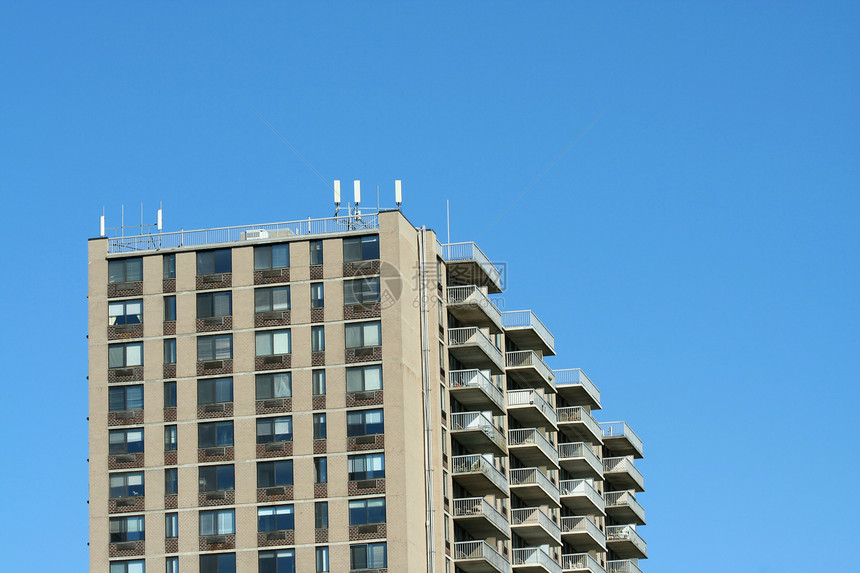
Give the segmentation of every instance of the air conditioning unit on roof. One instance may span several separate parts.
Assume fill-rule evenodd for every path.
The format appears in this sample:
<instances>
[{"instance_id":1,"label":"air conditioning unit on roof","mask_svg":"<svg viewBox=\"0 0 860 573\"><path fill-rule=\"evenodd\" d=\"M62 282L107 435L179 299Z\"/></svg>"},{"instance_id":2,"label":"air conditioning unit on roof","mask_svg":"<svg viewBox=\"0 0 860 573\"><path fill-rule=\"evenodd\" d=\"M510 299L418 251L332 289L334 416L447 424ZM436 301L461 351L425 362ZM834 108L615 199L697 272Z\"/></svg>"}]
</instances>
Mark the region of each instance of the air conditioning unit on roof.
<instances>
[{"instance_id":1,"label":"air conditioning unit on roof","mask_svg":"<svg viewBox=\"0 0 860 573\"><path fill-rule=\"evenodd\" d=\"M269 234L267 230L263 229L258 229L254 230L248 230L243 233L243 240L250 240L265 239L269 238Z\"/></svg>"}]
</instances>

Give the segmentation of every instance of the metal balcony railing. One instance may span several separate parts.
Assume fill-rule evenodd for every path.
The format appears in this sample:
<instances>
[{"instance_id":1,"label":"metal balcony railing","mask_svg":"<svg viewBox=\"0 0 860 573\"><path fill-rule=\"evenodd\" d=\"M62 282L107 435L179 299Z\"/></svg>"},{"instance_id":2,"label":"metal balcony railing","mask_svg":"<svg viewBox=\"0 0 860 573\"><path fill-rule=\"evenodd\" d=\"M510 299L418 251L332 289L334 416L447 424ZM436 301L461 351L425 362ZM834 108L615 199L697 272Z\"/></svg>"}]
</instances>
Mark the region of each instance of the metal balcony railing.
<instances>
[{"instance_id":1,"label":"metal balcony railing","mask_svg":"<svg viewBox=\"0 0 860 573\"><path fill-rule=\"evenodd\" d=\"M443 254L443 258L446 262L474 260L483 270L494 284L498 285L501 277L501 273L474 242L464 242L462 243L454 243L441 245Z\"/></svg>"},{"instance_id":2,"label":"metal balcony railing","mask_svg":"<svg viewBox=\"0 0 860 573\"><path fill-rule=\"evenodd\" d=\"M501 449L504 450L506 446L503 433L481 412L467 412L463 413L455 413L451 415L450 431L458 431L474 429L482 432Z\"/></svg>"},{"instance_id":3,"label":"metal balcony railing","mask_svg":"<svg viewBox=\"0 0 860 573\"><path fill-rule=\"evenodd\" d=\"M604 458L603 463L604 474L619 472L627 472L639 485L644 487L644 478L640 471L635 467L633 457L631 456L622 456L620 457L616 457Z\"/></svg>"},{"instance_id":4,"label":"metal balcony railing","mask_svg":"<svg viewBox=\"0 0 860 573\"><path fill-rule=\"evenodd\" d=\"M599 423L603 437L622 436L627 438L635 449L642 454L643 450L643 442L624 421L618 421L614 422L603 422Z\"/></svg>"},{"instance_id":5,"label":"metal balcony railing","mask_svg":"<svg viewBox=\"0 0 860 573\"><path fill-rule=\"evenodd\" d=\"M535 548L512 549L512 563L513 567L524 565L539 565L547 571L551 573L562 573L562 569L560 565L542 549L537 547Z\"/></svg>"},{"instance_id":6,"label":"metal balcony railing","mask_svg":"<svg viewBox=\"0 0 860 573\"><path fill-rule=\"evenodd\" d=\"M605 492L605 503L607 507L628 507L644 521L645 510L636 499L633 491L626 490L622 491Z\"/></svg>"},{"instance_id":7,"label":"metal balcony railing","mask_svg":"<svg viewBox=\"0 0 860 573\"><path fill-rule=\"evenodd\" d=\"M561 539L561 529L556 522L539 508L519 508L510 510L511 518L510 525L514 526L532 524L536 524L544 529L555 539L560 543Z\"/></svg>"},{"instance_id":8,"label":"metal balcony railing","mask_svg":"<svg viewBox=\"0 0 860 573\"><path fill-rule=\"evenodd\" d=\"M562 554L562 568L565 572L570 571L586 571L590 573L607 573L604 569L594 557L587 553L581 553L577 554Z\"/></svg>"},{"instance_id":9,"label":"metal balcony railing","mask_svg":"<svg viewBox=\"0 0 860 573\"><path fill-rule=\"evenodd\" d=\"M514 429L508 431L508 446L536 445L544 455L552 461L553 465L558 466L558 452L555 446L538 430L534 428L526 429Z\"/></svg>"},{"instance_id":10,"label":"metal balcony railing","mask_svg":"<svg viewBox=\"0 0 860 573\"><path fill-rule=\"evenodd\" d=\"M639 549L644 554L647 550L647 545L643 538L639 535L633 526L629 525L622 525L618 526L606 526L606 537L607 541L620 541L625 540L629 541Z\"/></svg>"},{"instance_id":11,"label":"metal balcony railing","mask_svg":"<svg viewBox=\"0 0 860 573\"><path fill-rule=\"evenodd\" d=\"M535 368L544 380L551 382L555 377L552 370L549 368L538 354L532 350L523 350L519 351L514 351L506 352L506 367L511 368L522 367L526 367L530 366Z\"/></svg>"},{"instance_id":12,"label":"metal balcony railing","mask_svg":"<svg viewBox=\"0 0 860 573\"><path fill-rule=\"evenodd\" d=\"M454 542L454 557L455 561L464 560L473 560L482 559L486 561L495 568L499 572L510 572L510 563L497 551L485 541L467 541L463 542Z\"/></svg>"},{"instance_id":13,"label":"metal balcony railing","mask_svg":"<svg viewBox=\"0 0 860 573\"><path fill-rule=\"evenodd\" d=\"M587 533L600 542L601 546L605 547L605 535L596 524L591 521L587 516L569 516L561 518L561 533L576 533L580 532Z\"/></svg>"},{"instance_id":14,"label":"metal balcony railing","mask_svg":"<svg viewBox=\"0 0 860 573\"><path fill-rule=\"evenodd\" d=\"M555 500L559 500L559 489L546 475L541 469L532 467L534 468L525 468L509 469L510 486L529 485L537 485L546 491L548 495Z\"/></svg>"},{"instance_id":15,"label":"metal balcony railing","mask_svg":"<svg viewBox=\"0 0 860 573\"><path fill-rule=\"evenodd\" d=\"M623 560L613 560L607 562L607 569L608 573L643 573L634 560L630 559L625 559Z\"/></svg>"},{"instance_id":16,"label":"metal balcony railing","mask_svg":"<svg viewBox=\"0 0 860 573\"><path fill-rule=\"evenodd\" d=\"M600 459L592 450L588 443L581 442L575 442L571 443L563 443L559 444L559 459L583 458L592 466L599 469L602 465Z\"/></svg>"},{"instance_id":17,"label":"metal balcony railing","mask_svg":"<svg viewBox=\"0 0 860 573\"><path fill-rule=\"evenodd\" d=\"M448 330L449 334L449 346L460 346L470 344L475 344L488 355L492 357L498 364L503 365L504 361L502 353L478 327L463 327L461 328L452 328Z\"/></svg>"},{"instance_id":18,"label":"metal balcony railing","mask_svg":"<svg viewBox=\"0 0 860 573\"><path fill-rule=\"evenodd\" d=\"M554 337L548 329L531 310L522 310L518 311L508 311L502 312L503 323L504 329L524 327L534 329L539 336L545 341L550 348L554 348Z\"/></svg>"},{"instance_id":19,"label":"metal balcony railing","mask_svg":"<svg viewBox=\"0 0 860 573\"><path fill-rule=\"evenodd\" d=\"M507 392L507 403L508 407L517 406L525 406L529 405L534 406L540 410L553 426L557 426L557 416L553 407L544 399L542 395L535 390L514 390Z\"/></svg>"},{"instance_id":20,"label":"metal balcony railing","mask_svg":"<svg viewBox=\"0 0 860 573\"><path fill-rule=\"evenodd\" d=\"M468 285L466 286L453 286L447 288L447 300L448 304L456 304L469 303L479 307L499 326L503 326L502 318L502 314L496 306L480 288L474 285Z\"/></svg>"},{"instance_id":21,"label":"metal balcony railing","mask_svg":"<svg viewBox=\"0 0 860 573\"><path fill-rule=\"evenodd\" d=\"M472 498L462 498L453 500L453 517L471 517L480 516L485 518L501 531L510 532L510 525L507 519L490 503L483 498L477 497Z\"/></svg>"},{"instance_id":22,"label":"metal balcony railing","mask_svg":"<svg viewBox=\"0 0 860 573\"><path fill-rule=\"evenodd\" d=\"M472 370L454 370L449 372L449 386L451 389L465 387L479 387L492 399L501 410L505 411L505 403L504 396L501 389L496 386L482 371L474 369Z\"/></svg>"},{"instance_id":23,"label":"metal balcony railing","mask_svg":"<svg viewBox=\"0 0 860 573\"><path fill-rule=\"evenodd\" d=\"M495 486L507 493L508 487L508 483L506 477L488 459L481 455L464 455L452 457L452 474L461 474L480 473L487 477Z\"/></svg>"},{"instance_id":24,"label":"metal balcony railing","mask_svg":"<svg viewBox=\"0 0 860 573\"><path fill-rule=\"evenodd\" d=\"M580 368L564 369L554 370L556 386L571 385L581 385L597 404L600 405L600 393L596 386Z\"/></svg>"},{"instance_id":25,"label":"metal balcony railing","mask_svg":"<svg viewBox=\"0 0 860 573\"><path fill-rule=\"evenodd\" d=\"M580 406L566 407L556 409L559 423L572 422L582 422L594 436L599 437L604 435L600 425L593 417L588 410Z\"/></svg>"},{"instance_id":26,"label":"metal balcony railing","mask_svg":"<svg viewBox=\"0 0 860 573\"><path fill-rule=\"evenodd\" d=\"M584 495L590 502L602 512L604 512L606 503L603 498L588 480L578 479L572 480L561 480L559 483L560 496Z\"/></svg>"}]
</instances>

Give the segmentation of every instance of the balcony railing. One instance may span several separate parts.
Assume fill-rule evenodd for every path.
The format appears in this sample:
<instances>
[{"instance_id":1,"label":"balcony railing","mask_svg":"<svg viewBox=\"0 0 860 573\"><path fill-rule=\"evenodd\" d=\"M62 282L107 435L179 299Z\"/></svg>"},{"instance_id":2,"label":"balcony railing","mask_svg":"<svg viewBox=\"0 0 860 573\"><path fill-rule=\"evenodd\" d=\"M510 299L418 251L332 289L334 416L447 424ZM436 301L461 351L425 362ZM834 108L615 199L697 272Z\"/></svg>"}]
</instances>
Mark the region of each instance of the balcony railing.
<instances>
[{"instance_id":1,"label":"balcony railing","mask_svg":"<svg viewBox=\"0 0 860 573\"><path fill-rule=\"evenodd\" d=\"M604 437L623 436L629 440L634 449L638 451L641 455L643 451L643 442L627 424L626 422L620 421L615 422L603 422L599 424Z\"/></svg>"},{"instance_id":2,"label":"balcony railing","mask_svg":"<svg viewBox=\"0 0 860 573\"><path fill-rule=\"evenodd\" d=\"M518 508L516 509L511 509L511 526L534 524L538 525L544 529L555 539L560 543L561 539L561 530L558 524L550 517L539 508Z\"/></svg>"},{"instance_id":3,"label":"balcony railing","mask_svg":"<svg viewBox=\"0 0 860 573\"><path fill-rule=\"evenodd\" d=\"M506 447L503 433L481 412L452 413L450 431L479 430L484 434L497 446L504 451Z\"/></svg>"},{"instance_id":4,"label":"balcony railing","mask_svg":"<svg viewBox=\"0 0 860 573\"><path fill-rule=\"evenodd\" d=\"M507 519L490 503L483 498L477 497L473 498L462 498L453 500L453 517L482 517L494 525L497 529L507 532L509 537L510 525Z\"/></svg>"},{"instance_id":5,"label":"balcony railing","mask_svg":"<svg viewBox=\"0 0 860 573\"><path fill-rule=\"evenodd\" d=\"M600 393L596 386L580 368L564 369L554 370L556 386L561 387L567 385L581 385L586 392L599 407L600 403Z\"/></svg>"},{"instance_id":6,"label":"balcony railing","mask_svg":"<svg viewBox=\"0 0 860 573\"><path fill-rule=\"evenodd\" d=\"M590 503L599 509L602 514L605 510L606 502L589 481L581 479L576 479L572 480L561 480L559 483L560 496L565 496L582 495L586 497Z\"/></svg>"},{"instance_id":7,"label":"balcony railing","mask_svg":"<svg viewBox=\"0 0 860 573\"><path fill-rule=\"evenodd\" d=\"M512 563L513 567L524 565L538 565L542 567L547 571L551 573L562 573L562 569L560 565L542 549L537 547L535 548L512 549Z\"/></svg>"},{"instance_id":8,"label":"balcony railing","mask_svg":"<svg viewBox=\"0 0 860 573\"><path fill-rule=\"evenodd\" d=\"M507 403L508 407L519 406L525 406L530 405L538 408L553 426L557 426L557 416L553 407L543 398L541 394L534 390L515 390L507 392Z\"/></svg>"},{"instance_id":9,"label":"balcony railing","mask_svg":"<svg viewBox=\"0 0 860 573\"><path fill-rule=\"evenodd\" d=\"M558 408L557 412L559 423L582 422L593 436L599 440L603 433L601 426L593 417L588 410L580 406L568 407Z\"/></svg>"},{"instance_id":10,"label":"balcony railing","mask_svg":"<svg viewBox=\"0 0 860 573\"><path fill-rule=\"evenodd\" d=\"M544 380L551 383L555 377L552 370L549 368L538 354L532 350L522 350L506 352L506 367L510 368L525 367L531 367L535 368Z\"/></svg>"},{"instance_id":11,"label":"balcony railing","mask_svg":"<svg viewBox=\"0 0 860 573\"><path fill-rule=\"evenodd\" d=\"M503 325L505 329L516 328L531 328L541 337L551 349L554 349L554 337L548 329L531 310L523 310L519 311L506 311L502 313L503 321Z\"/></svg>"},{"instance_id":12,"label":"balcony railing","mask_svg":"<svg viewBox=\"0 0 860 573\"><path fill-rule=\"evenodd\" d=\"M508 483L506 478L486 457L479 455L464 455L452 457L452 474L468 474L481 473L486 477L499 489L506 492L508 491Z\"/></svg>"},{"instance_id":13,"label":"balcony railing","mask_svg":"<svg viewBox=\"0 0 860 573\"><path fill-rule=\"evenodd\" d=\"M358 216L350 216L299 220L295 221L195 230L108 238L108 253L156 250L245 241L252 238L287 237L309 235L339 233L358 230L375 229L379 227L378 215L375 213Z\"/></svg>"},{"instance_id":14,"label":"balcony railing","mask_svg":"<svg viewBox=\"0 0 860 573\"><path fill-rule=\"evenodd\" d=\"M454 346L460 346L470 344L475 344L486 354L491 356L496 363L502 365L504 364L504 359L502 353L478 327L463 327L461 328L452 328L448 330L449 334L449 345Z\"/></svg>"},{"instance_id":15,"label":"balcony railing","mask_svg":"<svg viewBox=\"0 0 860 573\"><path fill-rule=\"evenodd\" d=\"M474 369L472 370L454 370L449 372L449 388L453 389L471 387L480 388L490 399L497 407L499 411L504 412L506 408L504 396L501 389L492 382L488 376L479 370Z\"/></svg>"},{"instance_id":16,"label":"balcony railing","mask_svg":"<svg viewBox=\"0 0 860 573\"><path fill-rule=\"evenodd\" d=\"M497 551L485 541L454 542L454 557L455 561L475 560L485 560L499 572L510 572L510 563Z\"/></svg>"},{"instance_id":17,"label":"balcony railing","mask_svg":"<svg viewBox=\"0 0 860 573\"><path fill-rule=\"evenodd\" d=\"M607 569L608 573L643 573L634 560L630 559L625 559L623 560L613 560L607 562Z\"/></svg>"},{"instance_id":18,"label":"balcony railing","mask_svg":"<svg viewBox=\"0 0 860 573\"><path fill-rule=\"evenodd\" d=\"M502 318L502 314L496 306L480 288L474 285L468 285L466 286L456 286L448 287L447 292L447 301L449 305L468 303L472 305L480 307L491 319L496 325L503 326Z\"/></svg>"},{"instance_id":19,"label":"balcony railing","mask_svg":"<svg viewBox=\"0 0 860 573\"><path fill-rule=\"evenodd\" d=\"M491 282L498 285L501 277L501 273L474 242L465 242L461 243L454 243L442 245L443 258L446 262L463 261L475 261L483 270L487 275Z\"/></svg>"},{"instance_id":20,"label":"balcony railing","mask_svg":"<svg viewBox=\"0 0 860 573\"><path fill-rule=\"evenodd\" d=\"M604 569L594 557L587 553L581 553L577 554L566 554L562 555L562 571L569 572L607 573Z\"/></svg>"},{"instance_id":21,"label":"balcony railing","mask_svg":"<svg viewBox=\"0 0 860 573\"><path fill-rule=\"evenodd\" d=\"M537 485L546 491L549 496L556 500L559 500L559 489L546 475L543 471L537 468L518 468L509 470L510 482L510 486L529 485Z\"/></svg>"},{"instance_id":22,"label":"balcony railing","mask_svg":"<svg viewBox=\"0 0 860 573\"><path fill-rule=\"evenodd\" d=\"M628 525L622 525L618 526L606 526L606 537L607 541L630 541L642 554L646 554L647 550L647 544L632 526Z\"/></svg>"},{"instance_id":23,"label":"balcony railing","mask_svg":"<svg viewBox=\"0 0 860 573\"><path fill-rule=\"evenodd\" d=\"M614 491L605 493L605 503L607 507L629 507L644 523L645 514L645 510L635 498L633 491Z\"/></svg>"},{"instance_id":24,"label":"balcony railing","mask_svg":"<svg viewBox=\"0 0 860 573\"><path fill-rule=\"evenodd\" d=\"M596 540L601 547L605 550L605 534L588 517L582 516L569 516L561 518L561 533L586 533Z\"/></svg>"},{"instance_id":25,"label":"balcony railing","mask_svg":"<svg viewBox=\"0 0 860 573\"><path fill-rule=\"evenodd\" d=\"M627 473L637 485L644 489L644 478L640 471L634 466L633 456L623 456L621 457L616 457L604 458L603 463L604 474L617 473Z\"/></svg>"},{"instance_id":26,"label":"balcony railing","mask_svg":"<svg viewBox=\"0 0 860 573\"><path fill-rule=\"evenodd\" d=\"M563 443L559 444L559 456L560 460L582 458L599 474L602 465L598 456L594 453L589 445L583 442L575 442L571 443Z\"/></svg>"},{"instance_id":27,"label":"balcony railing","mask_svg":"<svg viewBox=\"0 0 860 573\"><path fill-rule=\"evenodd\" d=\"M558 452L554 445L538 430L534 428L518 429L509 430L508 435L508 446L518 446L533 445L537 446L546 457L551 460L553 465L558 466Z\"/></svg>"}]
</instances>

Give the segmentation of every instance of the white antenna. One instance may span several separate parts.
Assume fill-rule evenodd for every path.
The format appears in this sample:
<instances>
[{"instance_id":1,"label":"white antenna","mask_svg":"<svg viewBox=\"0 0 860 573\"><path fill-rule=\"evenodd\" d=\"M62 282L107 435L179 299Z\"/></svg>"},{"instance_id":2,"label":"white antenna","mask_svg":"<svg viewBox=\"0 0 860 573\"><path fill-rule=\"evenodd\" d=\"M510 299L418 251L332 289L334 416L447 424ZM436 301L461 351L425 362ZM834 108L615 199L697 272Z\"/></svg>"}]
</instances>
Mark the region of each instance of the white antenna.
<instances>
[{"instance_id":1,"label":"white antenna","mask_svg":"<svg viewBox=\"0 0 860 573\"><path fill-rule=\"evenodd\" d=\"M101 216L100 215L99 230L99 236L101 237L105 237L105 223L104 206L103 208L103 212Z\"/></svg>"},{"instance_id":2,"label":"white antenna","mask_svg":"<svg viewBox=\"0 0 860 573\"><path fill-rule=\"evenodd\" d=\"M158 231L162 231L163 227L163 211L161 202L158 211L157 209L157 214L156 227Z\"/></svg>"},{"instance_id":3,"label":"white antenna","mask_svg":"<svg viewBox=\"0 0 860 573\"><path fill-rule=\"evenodd\" d=\"M395 200L398 210L399 210L402 203L402 184L401 180L395 180Z\"/></svg>"},{"instance_id":4,"label":"white antenna","mask_svg":"<svg viewBox=\"0 0 860 573\"><path fill-rule=\"evenodd\" d=\"M359 204L361 199L361 195L360 180L354 180L354 201L357 207Z\"/></svg>"}]
</instances>

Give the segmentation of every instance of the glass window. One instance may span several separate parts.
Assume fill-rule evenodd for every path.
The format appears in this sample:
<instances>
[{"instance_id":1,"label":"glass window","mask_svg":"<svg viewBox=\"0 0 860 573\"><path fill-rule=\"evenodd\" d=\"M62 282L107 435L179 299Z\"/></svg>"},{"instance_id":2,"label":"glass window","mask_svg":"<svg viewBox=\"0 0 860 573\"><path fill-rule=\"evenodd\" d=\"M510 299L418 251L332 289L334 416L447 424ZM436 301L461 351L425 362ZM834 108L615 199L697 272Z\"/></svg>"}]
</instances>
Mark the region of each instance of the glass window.
<instances>
[{"instance_id":1,"label":"glass window","mask_svg":"<svg viewBox=\"0 0 860 573\"><path fill-rule=\"evenodd\" d=\"M176 338L170 338L163 341L164 356L163 357L164 364L175 364L177 360L177 353Z\"/></svg>"},{"instance_id":2,"label":"glass window","mask_svg":"<svg viewBox=\"0 0 860 573\"><path fill-rule=\"evenodd\" d=\"M164 407L176 407L177 403L176 381L164 382Z\"/></svg>"},{"instance_id":3,"label":"glass window","mask_svg":"<svg viewBox=\"0 0 860 573\"><path fill-rule=\"evenodd\" d=\"M326 394L326 381L325 370L312 370L312 394L315 396L322 396Z\"/></svg>"},{"instance_id":4,"label":"glass window","mask_svg":"<svg viewBox=\"0 0 860 573\"><path fill-rule=\"evenodd\" d=\"M178 439L177 441L177 425L166 425L164 428L164 447L165 451L175 451L177 448Z\"/></svg>"},{"instance_id":5,"label":"glass window","mask_svg":"<svg viewBox=\"0 0 860 573\"><path fill-rule=\"evenodd\" d=\"M109 368L124 368L138 366L142 365L143 346L141 342L132 343L110 344L108 347L108 356Z\"/></svg>"},{"instance_id":6,"label":"glass window","mask_svg":"<svg viewBox=\"0 0 860 573\"><path fill-rule=\"evenodd\" d=\"M199 474L199 491L203 492L221 490L233 490L235 482L234 479L234 466L231 464L228 465L208 466L201 466L198 468Z\"/></svg>"},{"instance_id":7,"label":"glass window","mask_svg":"<svg viewBox=\"0 0 860 573\"><path fill-rule=\"evenodd\" d=\"M349 324L345 325L345 334L346 348L373 347L381 345L381 324L378 320L374 322L358 323Z\"/></svg>"},{"instance_id":8,"label":"glass window","mask_svg":"<svg viewBox=\"0 0 860 573\"><path fill-rule=\"evenodd\" d=\"M130 386L109 387L109 411L119 411L143 409L143 385L134 385Z\"/></svg>"},{"instance_id":9,"label":"glass window","mask_svg":"<svg viewBox=\"0 0 860 573\"><path fill-rule=\"evenodd\" d=\"M141 324L143 311L142 306L142 300L138 299L136 300L118 301L109 303L109 309L108 325L122 325Z\"/></svg>"},{"instance_id":10,"label":"glass window","mask_svg":"<svg viewBox=\"0 0 860 573\"><path fill-rule=\"evenodd\" d=\"M178 513L174 512L170 513L165 513L165 538L174 538L178 537Z\"/></svg>"},{"instance_id":11,"label":"glass window","mask_svg":"<svg viewBox=\"0 0 860 573\"><path fill-rule=\"evenodd\" d=\"M132 560L130 561L114 561L110 563L109 573L145 573L145 564L144 560Z\"/></svg>"},{"instance_id":12,"label":"glass window","mask_svg":"<svg viewBox=\"0 0 860 573\"><path fill-rule=\"evenodd\" d=\"M163 298L164 310L164 321L176 321L176 298L175 294L170 296L166 296Z\"/></svg>"},{"instance_id":13,"label":"glass window","mask_svg":"<svg viewBox=\"0 0 860 573\"><path fill-rule=\"evenodd\" d=\"M260 551L258 558L258 573L295 573L295 551L291 549L285 549L281 550L274 550Z\"/></svg>"},{"instance_id":14,"label":"glass window","mask_svg":"<svg viewBox=\"0 0 860 573\"><path fill-rule=\"evenodd\" d=\"M374 543L354 545L350 545L350 569L364 569L387 568L386 543L382 543Z\"/></svg>"},{"instance_id":15,"label":"glass window","mask_svg":"<svg viewBox=\"0 0 860 573\"><path fill-rule=\"evenodd\" d=\"M324 283L311 283L311 308L324 308Z\"/></svg>"},{"instance_id":16,"label":"glass window","mask_svg":"<svg viewBox=\"0 0 860 573\"><path fill-rule=\"evenodd\" d=\"M314 240L309 242L310 246L310 265L319 265L323 264L323 244L321 240Z\"/></svg>"},{"instance_id":17,"label":"glass window","mask_svg":"<svg viewBox=\"0 0 860 573\"><path fill-rule=\"evenodd\" d=\"M231 292L215 292L201 293L197 294L197 318L205 318L227 316L232 315L231 296Z\"/></svg>"},{"instance_id":18,"label":"glass window","mask_svg":"<svg viewBox=\"0 0 860 573\"><path fill-rule=\"evenodd\" d=\"M197 338L197 343L198 361L232 359L232 335L228 335L202 336Z\"/></svg>"},{"instance_id":19,"label":"glass window","mask_svg":"<svg viewBox=\"0 0 860 573\"><path fill-rule=\"evenodd\" d=\"M281 373L263 374L256 375L256 400L262 400L276 398L287 398L291 397L291 373L287 372L279 372Z\"/></svg>"},{"instance_id":20,"label":"glass window","mask_svg":"<svg viewBox=\"0 0 860 573\"><path fill-rule=\"evenodd\" d=\"M167 254L163 256L163 279L176 278L176 263L175 254Z\"/></svg>"},{"instance_id":21,"label":"glass window","mask_svg":"<svg viewBox=\"0 0 860 573\"><path fill-rule=\"evenodd\" d=\"M254 292L255 300L255 313L265 312L285 311L290 309L290 286L280 286L278 287L269 287L256 289Z\"/></svg>"},{"instance_id":22,"label":"glass window","mask_svg":"<svg viewBox=\"0 0 860 573\"><path fill-rule=\"evenodd\" d=\"M273 331L267 331L257 332L255 336L256 340L256 356L261 356L287 354L291 353L291 347L290 330L275 330Z\"/></svg>"},{"instance_id":23,"label":"glass window","mask_svg":"<svg viewBox=\"0 0 860 573\"><path fill-rule=\"evenodd\" d=\"M313 352L325 351L325 337L324 326L311 326L311 348Z\"/></svg>"},{"instance_id":24,"label":"glass window","mask_svg":"<svg viewBox=\"0 0 860 573\"><path fill-rule=\"evenodd\" d=\"M222 421L220 422L198 423L198 447L201 448L227 446L233 446L233 421Z\"/></svg>"},{"instance_id":25,"label":"glass window","mask_svg":"<svg viewBox=\"0 0 860 573\"><path fill-rule=\"evenodd\" d=\"M329 554L329 547L317 547L315 550L315 555L316 573L330 573Z\"/></svg>"},{"instance_id":26,"label":"glass window","mask_svg":"<svg viewBox=\"0 0 860 573\"><path fill-rule=\"evenodd\" d=\"M233 379L229 377L205 379L198 380L198 404L220 403L233 401Z\"/></svg>"},{"instance_id":27,"label":"glass window","mask_svg":"<svg viewBox=\"0 0 860 573\"><path fill-rule=\"evenodd\" d=\"M135 258L119 259L110 260L108 263L109 283L113 284L117 283L142 281L142 258L136 256Z\"/></svg>"},{"instance_id":28,"label":"glass window","mask_svg":"<svg viewBox=\"0 0 860 573\"><path fill-rule=\"evenodd\" d=\"M344 262L349 262L363 260L370 260L379 259L379 239L378 235L367 235L367 236L347 238L343 240L343 254Z\"/></svg>"},{"instance_id":29,"label":"glass window","mask_svg":"<svg viewBox=\"0 0 860 573\"><path fill-rule=\"evenodd\" d=\"M201 511L199 515L200 533L201 536L217 535L227 535L235 533L235 512L232 508L225 510L221 510Z\"/></svg>"},{"instance_id":30,"label":"glass window","mask_svg":"<svg viewBox=\"0 0 860 573\"><path fill-rule=\"evenodd\" d=\"M344 305L350 305L380 302L380 280L378 276L373 278L366 278L344 281Z\"/></svg>"},{"instance_id":31,"label":"glass window","mask_svg":"<svg viewBox=\"0 0 860 573\"><path fill-rule=\"evenodd\" d=\"M294 510L292 505L282 505L278 506L258 507L258 531L263 532L289 530L294 530Z\"/></svg>"},{"instance_id":32,"label":"glass window","mask_svg":"<svg viewBox=\"0 0 860 573\"><path fill-rule=\"evenodd\" d=\"M385 498L362 499L349 502L349 522L350 526L370 524L384 523L386 519L385 504Z\"/></svg>"},{"instance_id":33,"label":"glass window","mask_svg":"<svg viewBox=\"0 0 860 573\"><path fill-rule=\"evenodd\" d=\"M255 270L261 270L281 268L285 268L290 266L289 247L288 243L281 244L258 246L254 248L254 266Z\"/></svg>"},{"instance_id":34,"label":"glass window","mask_svg":"<svg viewBox=\"0 0 860 573\"><path fill-rule=\"evenodd\" d=\"M314 459L315 483L327 483L327 457L318 457Z\"/></svg>"},{"instance_id":35,"label":"glass window","mask_svg":"<svg viewBox=\"0 0 860 573\"><path fill-rule=\"evenodd\" d=\"M322 413L313 414L313 435L314 439L326 439L327 435L326 424L326 414Z\"/></svg>"},{"instance_id":36,"label":"glass window","mask_svg":"<svg viewBox=\"0 0 860 573\"><path fill-rule=\"evenodd\" d=\"M216 554L210 554L200 555L199 560L199 573L236 573L236 562L235 553L220 553Z\"/></svg>"},{"instance_id":37,"label":"glass window","mask_svg":"<svg viewBox=\"0 0 860 573\"><path fill-rule=\"evenodd\" d=\"M347 433L348 437L352 437L385 433L384 432L383 413L383 409L366 410L347 412Z\"/></svg>"},{"instance_id":38,"label":"glass window","mask_svg":"<svg viewBox=\"0 0 860 573\"><path fill-rule=\"evenodd\" d=\"M109 431L109 455L144 452L143 431L142 427L135 429L122 429Z\"/></svg>"},{"instance_id":39,"label":"glass window","mask_svg":"<svg viewBox=\"0 0 860 573\"><path fill-rule=\"evenodd\" d=\"M349 481L381 478L385 477L384 464L384 454L368 454L348 456L348 477Z\"/></svg>"},{"instance_id":40,"label":"glass window","mask_svg":"<svg viewBox=\"0 0 860 573\"><path fill-rule=\"evenodd\" d=\"M257 444L262 444L274 442L289 441L293 440L292 421L290 416L267 418L261 418L256 421L257 433Z\"/></svg>"},{"instance_id":41,"label":"glass window","mask_svg":"<svg viewBox=\"0 0 860 573\"><path fill-rule=\"evenodd\" d=\"M165 471L165 495L178 494L178 468L166 468Z\"/></svg>"},{"instance_id":42,"label":"glass window","mask_svg":"<svg viewBox=\"0 0 860 573\"><path fill-rule=\"evenodd\" d=\"M369 366L350 368L346 368L347 380L347 392L354 392L382 390L382 366L376 365L374 366Z\"/></svg>"},{"instance_id":43,"label":"glass window","mask_svg":"<svg viewBox=\"0 0 860 573\"><path fill-rule=\"evenodd\" d=\"M220 250L203 251L197 253L197 275L206 275L220 273L227 273L231 272L232 259L230 249L218 249Z\"/></svg>"},{"instance_id":44,"label":"glass window","mask_svg":"<svg viewBox=\"0 0 860 573\"><path fill-rule=\"evenodd\" d=\"M145 538L144 529L144 516L124 516L122 517L113 517L109 519L110 539L111 543L143 540Z\"/></svg>"},{"instance_id":45,"label":"glass window","mask_svg":"<svg viewBox=\"0 0 860 573\"><path fill-rule=\"evenodd\" d=\"M315 502L315 527L319 529L320 528L328 528L328 502Z\"/></svg>"},{"instance_id":46,"label":"glass window","mask_svg":"<svg viewBox=\"0 0 860 573\"><path fill-rule=\"evenodd\" d=\"M179 557L173 556L175 557L167 557L165 563L166 561L166 570L165 568L166 573L179 573Z\"/></svg>"},{"instance_id":47,"label":"glass window","mask_svg":"<svg viewBox=\"0 0 860 573\"><path fill-rule=\"evenodd\" d=\"M269 462L258 462L257 467L257 474L258 488L293 485L293 464L292 460L281 460Z\"/></svg>"},{"instance_id":48,"label":"glass window","mask_svg":"<svg viewBox=\"0 0 860 573\"><path fill-rule=\"evenodd\" d=\"M110 498L132 497L144 495L144 472L124 472L122 473L111 473L109 479L109 494Z\"/></svg>"}]
</instances>

